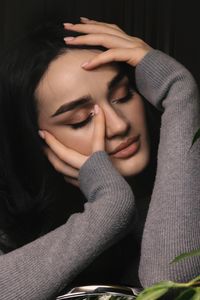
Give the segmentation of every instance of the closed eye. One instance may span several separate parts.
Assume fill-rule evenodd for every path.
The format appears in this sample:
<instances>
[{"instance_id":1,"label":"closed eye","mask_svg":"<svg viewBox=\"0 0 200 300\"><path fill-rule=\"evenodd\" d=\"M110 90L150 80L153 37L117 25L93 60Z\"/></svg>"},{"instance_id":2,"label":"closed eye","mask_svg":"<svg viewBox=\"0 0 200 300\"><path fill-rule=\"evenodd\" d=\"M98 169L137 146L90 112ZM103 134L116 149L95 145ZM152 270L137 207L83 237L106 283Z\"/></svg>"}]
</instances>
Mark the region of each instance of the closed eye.
<instances>
[{"instance_id":1,"label":"closed eye","mask_svg":"<svg viewBox=\"0 0 200 300\"><path fill-rule=\"evenodd\" d=\"M91 112L88 117L84 120L78 123L71 124L67 125L74 129L77 129L85 126L89 123L90 123L94 115L94 114L95 113Z\"/></svg>"},{"instance_id":2,"label":"closed eye","mask_svg":"<svg viewBox=\"0 0 200 300\"><path fill-rule=\"evenodd\" d=\"M113 103L124 103L130 101L133 96L135 92L135 90L129 86L127 89L127 92L125 96L123 97L118 98L111 101Z\"/></svg>"},{"instance_id":3,"label":"closed eye","mask_svg":"<svg viewBox=\"0 0 200 300\"><path fill-rule=\"evenodd\" d=\"M135 90L129 86L128 85L126 95L117 99L111 100L112 103L117 104L122 104L127 102L132 99L133 96L135 92ZM94 114L95 113L91 112L86 119L82 121L77 123L69 124L67 125L69 126L73 129L79 129L87 125L91 122L94 115Z\"/></svg>"}]
</instances>

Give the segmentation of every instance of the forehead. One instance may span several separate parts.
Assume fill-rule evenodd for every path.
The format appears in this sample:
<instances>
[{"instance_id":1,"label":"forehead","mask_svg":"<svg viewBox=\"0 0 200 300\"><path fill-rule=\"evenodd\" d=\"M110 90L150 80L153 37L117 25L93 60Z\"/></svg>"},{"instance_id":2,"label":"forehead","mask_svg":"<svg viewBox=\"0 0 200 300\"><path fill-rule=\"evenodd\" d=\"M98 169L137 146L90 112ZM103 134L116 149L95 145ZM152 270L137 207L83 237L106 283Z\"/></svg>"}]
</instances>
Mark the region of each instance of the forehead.
<instances>
[{"instance_id":1,"label":"forehead","mask_svg":"<svg viewBox=\"0 0 200 300\"><path fill-rule=\"evenodd\" d=\"M86 61L91 59L100 53L102 53L98 50L77 50L73 49L68 51L61 55L53 61L52 61L43 77L40 82L37 88L36 93L38 101L41 105L48 101L48 103L53 101L57 103L57 105L62 103L64 101L82 96L85 93L91 93L99 89L100 85L101 86L105 87L112 77L116 74L118 69L116 64L111 64L103 65L94 70L89 71L85 70L80 66Z\"/></svg>"}]
</instances>

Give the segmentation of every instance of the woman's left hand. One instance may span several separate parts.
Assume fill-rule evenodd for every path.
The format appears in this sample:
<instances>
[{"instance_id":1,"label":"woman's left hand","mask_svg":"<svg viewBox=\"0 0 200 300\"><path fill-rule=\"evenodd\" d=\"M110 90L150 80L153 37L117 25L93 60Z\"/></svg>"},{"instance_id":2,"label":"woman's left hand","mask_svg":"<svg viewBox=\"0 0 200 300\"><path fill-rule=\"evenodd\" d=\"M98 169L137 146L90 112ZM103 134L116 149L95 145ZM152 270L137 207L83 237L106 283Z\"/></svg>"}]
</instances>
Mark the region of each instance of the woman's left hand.
<instances>
[{"instance_id":1,"label":"woman's left hand","mask_svg":"<svg viewBox=\"0 0 200 300\"><path fill-rule=\"evenodd\" d=\"M39 130L39 134L41 138L45 140L46 145L43 149L44 153L56 171L64 175L64 180L69 183L79 188L79 172L81 168L86 161L92 154L98 151L105 151L105 119L103 111L100 106L95 105L94 110L94 127L92 139L92 146L91 153L88 155L82 154L75 150L68 147L60 142L53 134L46 130Z\"/></svg>"},{"instance_id":2,"label":"woman's left hand","mask_svg":"<svg viewBox=\"0 0 200 300\"><path fill-rule=\"evenodd\" d=\"M67 37L64 39L67 44L74 45L83 45L102 46L109 49L97 55L89 61L83 63L82 67L87 70L93 69L103 64L112 62L117 61L125 62L134 67L140 62L143 58L152 48L142 40L136 37L129 36L116 25L115 24L111 24L99 22L85 18L81 18L82 23L76 24L64 23L65 29L82 33L86 34L75 37Z\"/></svg>"}]
</instances>

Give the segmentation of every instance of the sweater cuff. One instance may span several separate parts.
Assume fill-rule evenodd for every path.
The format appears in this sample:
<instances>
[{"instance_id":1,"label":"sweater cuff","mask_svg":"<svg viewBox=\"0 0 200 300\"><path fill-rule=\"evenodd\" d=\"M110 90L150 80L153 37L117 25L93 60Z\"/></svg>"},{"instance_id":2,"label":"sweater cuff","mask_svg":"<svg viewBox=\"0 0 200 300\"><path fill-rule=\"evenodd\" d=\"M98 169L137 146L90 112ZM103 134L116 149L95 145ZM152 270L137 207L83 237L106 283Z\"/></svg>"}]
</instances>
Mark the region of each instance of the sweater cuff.
<instances>
[{"instance_id":1,"label":"sweater cuff","mask_svg":"<svg viewBox=\"0 0 200 300\"><path fill-rule=\"evenodd\" d=\"M127 189L127 183L117 170L113 165L108 154L104 151L97 151L90 156L80 169L78 179L80 186L81 190L87 199L91 202L95 200L96 191L97 192L103 189L109 190L109 192L117 193L120 189L122 190Z\"/></svg>"}]
</instances>

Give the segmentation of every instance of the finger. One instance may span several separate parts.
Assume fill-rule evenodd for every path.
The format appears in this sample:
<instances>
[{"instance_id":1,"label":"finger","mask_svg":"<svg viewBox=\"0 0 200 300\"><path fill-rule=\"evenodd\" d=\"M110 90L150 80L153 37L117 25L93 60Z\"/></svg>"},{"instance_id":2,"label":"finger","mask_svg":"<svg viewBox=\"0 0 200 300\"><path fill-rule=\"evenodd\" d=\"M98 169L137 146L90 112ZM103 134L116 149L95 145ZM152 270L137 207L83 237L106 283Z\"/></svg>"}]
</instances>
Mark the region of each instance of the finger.
<instances>
[{"instance_id":1,"label":"finger","mask_svg":"<svg viewBox=\"0 0 200 300\"><path fill-rule=\"evenodd\" d=\"M132 48L134 49L128 48L120 48L110 49L97 55L92 59L89 61L83 63L82 66L83 68L88 70L96 68L101 65L116 61L125 62L134 67L137 65L148 52L150 50L146 50L138 47L139 48Z\"/></svg>"},{"instance_id":2,"label":"finger","mask_svg":"<svg viewBox=\"0 0 200 300\"><path fill-rule=\"evenodd\" d=\"M60 160L52 150L48 148L47 148L44 150L46 155L48 158L48 159L56 171L64 175L64 176L68 176L76 179L77 177L78 179L78 170L68 165L64 162Z\"/></svg>"},{"instance_id":3,"label":"finger","mask_svg":"<svg viewBox=\"0 0 200 300\"><path fill-rule=\"evenodd\" d=\"M68 177L64 177L64 180L69 183L79 188L79 185L78 180Z\"/></svg>"},{"instance_id":4,"label":"finger","mask_svg":"<svg viewBox=\"0 0 200 300\"><path fill-rule=\"evenodd\" d=\"M64 23L64 28L71 31L74 31L87 34L88 33L101 33L112 34L118 36L127 36L127 34L121 30L120 30L116 28L104 25L91 23L86 23L74 24Z\"/></svg>"},{"instance_id":5,"label":"finger","mask_svg":"<svg viewBox=\"0 0 200 300\"><path fill-rule=\"evenodd\" d=\"M45 141L50 148L62 161L75 168L80 169L82 165L87 159L88 157L77 152L65 146L61 143L51 134L45 130L42 130L44 137L43 137Z\"/></svg>"},{"instance_id":6,"label":"finger","mask_svg":"<svg viewBox=\"0 0 200 300\"><path fill-rule=\"evenodd\" d=\"M98 105L95 105L94 111L95 113L94 123L93 140L92 153L97 152L95 151L105 150L105 119L103 111Z\"/></svg>"},{"instance_id":7,"label":"finger","mask_svg":"<svg viewBox=\"0 0 200 300\"><path fill-rule=\"evenodd\" d=\"M67 44L78 45L82 45L103 46L106 48L116 48L121 47L125 48L125 47L129 48L134 47L134 38L132 38L125 36L121 37L119 36L106 33L99 33L95 34L91 33L92 34L83 35L75 37L65 37L64 40ZM137 44L139 44L138 40L136 40Z\"/></svg>"},{"instance_id":8,"label":"finger","mask_svg":"<svg viewBox=\"0 0 200 300\"><path fill-rule=\"evenodd\" d=\"M116 29L120 31L124 31L122 29L115 24L105 23L106 22L101 22L94 20L89 19L85 17L80 17L81 22L83 23L92 24L103 25L111 28Z\"/></svg>"}]
</instances>

